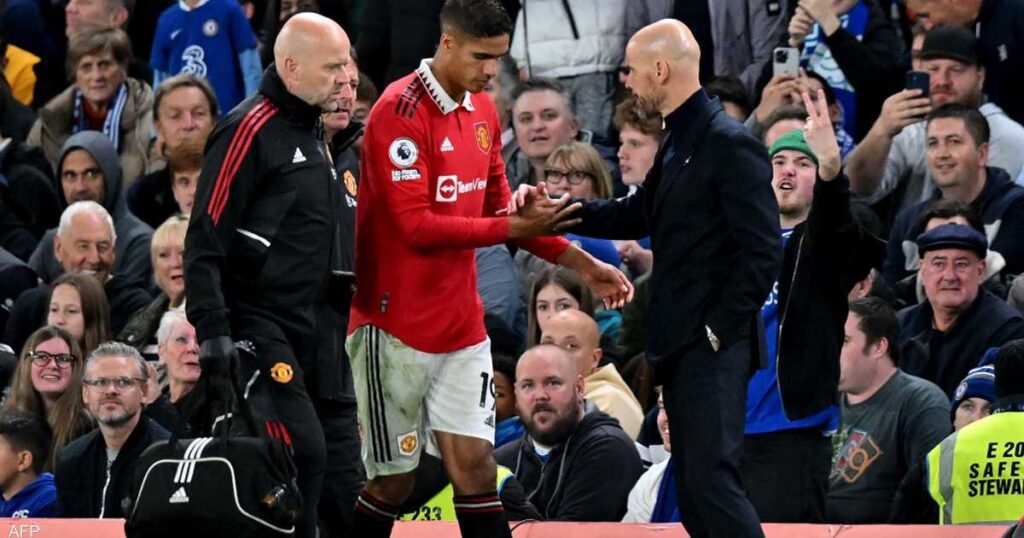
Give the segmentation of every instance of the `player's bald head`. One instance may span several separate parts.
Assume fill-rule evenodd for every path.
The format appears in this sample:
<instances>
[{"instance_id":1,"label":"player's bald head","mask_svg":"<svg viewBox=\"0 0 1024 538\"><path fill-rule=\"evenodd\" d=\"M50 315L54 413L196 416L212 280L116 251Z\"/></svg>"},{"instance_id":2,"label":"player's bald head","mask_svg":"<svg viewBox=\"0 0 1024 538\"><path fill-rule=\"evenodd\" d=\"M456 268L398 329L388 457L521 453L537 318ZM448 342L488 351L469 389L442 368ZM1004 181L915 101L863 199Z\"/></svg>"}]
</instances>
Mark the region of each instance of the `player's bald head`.
<instances>
[{"instance_id":1,"label":"player's bald head","mask_svg":"<svg viewBox=\"0 0 1024 538\"><path fill-rule=\"evenodd\" d=\"M684 73L696 77L699 72L700 49L692 33L684 23L674 19L662 19L641 29L632 37L627 45L627 53L638 61L654 63L660 61L666 62L675 70L680 70Z\"/></svg>"},{"instance_id":2,"label":"player's bald head","mask_svg":"<svg viewBox=\"0 0 1024 538\"><path fill-rule=\"evenodd\" d=\"M343 49L347 58L350 45L348 37L342 28L334 21L317 13L304 12L289 18L280 31L274 45L274 52L275 62L280 66L288 59L301 62L314 56L319 52L328 53L339 53Z\"/></svg>"}]
</instances>

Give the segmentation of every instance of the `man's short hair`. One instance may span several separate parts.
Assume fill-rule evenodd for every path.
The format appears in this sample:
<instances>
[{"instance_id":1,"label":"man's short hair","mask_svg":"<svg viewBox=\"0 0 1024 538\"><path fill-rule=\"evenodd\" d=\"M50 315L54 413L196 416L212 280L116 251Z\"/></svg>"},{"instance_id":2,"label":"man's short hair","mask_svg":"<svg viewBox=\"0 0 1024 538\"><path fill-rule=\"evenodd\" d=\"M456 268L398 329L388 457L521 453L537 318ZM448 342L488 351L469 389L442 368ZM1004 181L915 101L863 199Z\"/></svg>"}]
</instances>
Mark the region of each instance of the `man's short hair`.
<instances>
[{"instance_id":1,"label":"man's short hair","mask_svg":"<svg viewBox=\"0 0 1024 538\"><path fill-rule=\"evenodd\" d=\"M853 300L849 302L849 311L859 317L858 329L866 335L865 346L874 345L884 337L888 343L888 354L894 365L898 365L900 357L899 348L899 322L894 310L888 303L881 299L873 297L868 297Z\"/></svg>"},{"instance_id":2,"label":"man's short hair","mask_svg":"<svg viewBox=\"0 0 1024 538\"><path fill-rule=\"evenodd\" d=\"M763 132L767 133L774 125L782 121L793 120L798 120L802 122L806 120L808 116L806 109L802 106L796 105L787 105L776 108L767 118L763 125Z\"/></svg>"},{"instance_id":3,"label":"man's short hair","mask_svg":"<svg viewBox=\"0 0 1024 538\"><path fill-rule=\"evenodd\" d=\"M379 92L376 86L369 76L360 70L359 75L359 81L356 90L356 101L365 102L369 103L372 106L379 99Z\"/></svg>"},{"instance_id":4,"label":"man's short hair","mask_svg":"<svg viewBox=\"0 0 1024 538\"><path fill-rule=\"evenodd\" d=\"M659 114L647 114L641 111L634 96L628 96L616 106L613 118L614 125L617 130L622 131L624 127L629 126L644 134L660 140L663 134L663 120Z\"/></svg>"},{"instance_id":5,"label":"man's short hair","mask_svg":"<svg viewBox=\"0 0 1024 538\"><path fill-rule=\"evenodd\" d=\"M92 214L101 216L106 223L111 234L111 243L116 245L116 230L111 216L105 207L96 202L89 200L84 200L73 203L64 210L60 217L59 223L56 235L60 237L66 237L71 228L74 218L80 214Z\"/></svg>"},{"instance_id":6,"label":"man's short hair","mask_svg":"<svg viewBox=\"0 0 1024 538\"><path fill-rule=\"evenodd\" d=\"M84 56L98 54L109 50L116 61L126 72L133 59L130 40L124 30L101 27L89 28L72 38L68 44L66 64L67 75L70 81L74 81L78 64Z\"/></svg>"},{"instance_id":7,"label":"man's short hair","mask_svg":"<svg viewBox=\"0 0 1024 538\"><path fill-rule=\"evenodd\" d=\"M1024 394L1024 339L1017 339L1004 344L997 354L993 362L995 370L995 395L998 400L1010 396Z\"/></svg>"},{"instance_id":8,"label":"man's short hair","mask_svg":"<svg viewBox=\"0 0 1024 538\"><path fill-rule=\"evenodd\" d=\"M186 142L166 151L167 164L172 174L180 172L189 172L201 170L203 162L203 151L205 141L194 140L190 140Z\"/></svg>"},{"instance_id":9,"label":"man's short hair","mask_svg":"<svg viewBox=\"0 0 1024 538\"><path fill-rule=\"evenodd\" d=\"M967 130L973 139L976 148L990 141L990 128L988 123L983 114L975 107L968 106L960 103L947 103L931 111L926 118L926 126L936 119L945 118L958 118L962 120Z\"/></svg>"},{"instance_id":10,"label":"man's short hair","mask_svg":"<svg viewBox=\"0 0 1024 538\"><path fill-rule=\"evenodd\" d=\"M156 334L157 344L162 346L168 340L174 327L180 322L189 323L185 313L179 310L168 310L161 318Z\"/></svg>"},{"instance_id":11,"label":"man's short hair","mask_svg":"<svg viewBox=\"0 0 1024 538\"><path fill-rule=\"evenodd\" d=\"M219 108L215 92L206 80L189 73L183 73L168 78L161 82L154 91L154 102L152 112L154 121L159 121L159 112L162 101L166 96L178 89L188 87L193 87L199 89L204 95L207 100L211 114L215 117L219 116Z\"/></svg>"},{"instance_id":12,"label":"man's short hair","mask_svg":"<svg viewBox=\"0 0 1024 538\"><path fill-rule=\"evenodd\" d=\"M984 226L982 218L977 209L963 201L951 199L939 199L930 204L920 216L912 229L909 237L916 238L925 232L928 222L934 219L950 219L956 217L963 217L971 227L980 232L984 233Z\"/></svg>"},{"instance_id":13,"label":"man's short hair","mask_svg":"<svg viewBox=\"0 0 1024 538\"><path fill-rule=\"evenodd\" d=\"M24 413L6 412L0 415L0 437L4 438L15 451L27 451L31 453L33 458L32 467L33 472L38 475L43 472L46 463L49 457L51 440L48 426L41 417Z\"/></svg>"},{"instance_id":14,"label":"man's short hair","mask_svg":"<svg viewBox=\"0 0 1024 538\"><path fill-rule=\"evenodd\" d=\"M731 76L720 76L715 78L705 85L705 90L708 95L712 96L716 96L723 102L731 102L742 108L747 114L751 110L749 94L744 84L739 78Z\"/></svg>"},{"instance_id":15,"label":"man's short hair","mask_svg":"<svg viewBox=\"0 0 1024 538\"><path fill-rule=\"evenodd\" d=\"M496 0L447 0L441 10L440 17L441 30L446 33L467 36L471 38L489 38L512 34L513 26L511 19L500 3Z\"/></svg>"},{"instance_id":16,"label":"man's short hair","mask_svg":"<svg viewBox=\"0 0 1024 538\"><path fill-rule=\"evenodd\" d=\"M139 370L139 377L145 381L149 380L149 373L146 361L135 348L120 342L109 341L101 344L94 350L89 355L86 361L86 370L96 360L112 357L124 358L135 363Z\"/></svg>"},{"instance_id":17,"label":"man's short hair","mask_svg":"<svg viewBox=\"0 0 1024 538\"><path fill-rule=\"evenodd\" d=\"M543 77L531 77L526 80L521 82L514 87L511 94L511 100L513 108L518 100L523 94L542 91L552 91L560 96L565 106L570 115L574 116L571 97L566 88L554 79Z\"/></svg>"}]
</instances>

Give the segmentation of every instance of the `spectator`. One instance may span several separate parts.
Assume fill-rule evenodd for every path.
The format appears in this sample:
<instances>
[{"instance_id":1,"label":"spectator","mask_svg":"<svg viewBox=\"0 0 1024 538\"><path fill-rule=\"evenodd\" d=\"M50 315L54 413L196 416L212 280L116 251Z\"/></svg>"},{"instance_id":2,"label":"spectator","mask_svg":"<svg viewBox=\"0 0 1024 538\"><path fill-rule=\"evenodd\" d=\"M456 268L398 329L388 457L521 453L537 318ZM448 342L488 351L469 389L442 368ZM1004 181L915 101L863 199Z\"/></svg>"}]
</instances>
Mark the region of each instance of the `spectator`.
<instances>
[{"instance_id":1,"label":"spectator","mask_svg":"<svg viewBox=\"0 0 1024 538\"><path fill-rule=\"evenodd\" d=\"M876 298L851 300L840 361L841 423L840 433L832 440L836 449L827 498L827 521L838 523L881 523L887 520L897 487L909 468L917 462L949 432L949 401L934 384L904 372L899 368L900 354L896 339L899 328L896 316L888 305Z\"/></svg>"},{"instance_id":2,"label":"spectator","mask_svg":"<svg viewBox=\"0 0 1024 538\"><path fill-rule=\"evenodd\" d=\"M93 276L85 274L69 274L61 275L52 285L47 303L48 309L45 325L57 327L67 331L77 342L84 357L101 343L110 339L109 318L109 308L106 296L102 287Z\"/></svg>"},{"instance_id":3,"label":"spectator","mask_svg":"<svg viewBox=\"0 0 1024 538\"><path fill-rule=\"evenodd\" d=\"M506 355L492 354L493 370L493 380L495 392L495 417L496 421L495 432L495 450L521 437L525 431L522 419L517 415L515 390L516 370L516 358Z\"/></svg>"},{"instance_id":4,"label":"spectator","mask_svg":"<svg viewBox=\"0 0 1024 538\"><path fill-rule=\"evenodd\" d=\"M1002 108L1017 122L1024 122L1024 105L1020 98L1024 85L1024 74L1019 68L1024 58L1024 47L1017 37L1024 35L1024 8L1019 1L987 2L980 0L965 0L954 3L934 0L907 0L907 6L929 27L946 24L976 28L976 33L979 37L979 47L980 63L987 71L984 90L991 100Z\"/></svg>"},{"instance_id":5,"label":"spectator","mask_svg":"<svg viewBox=\"0 0 1024 538\"><path fill-rule=\"evenodd\" d=\"M225 110L231 110L247 96L257 91L263 73L255 36L242 8L236 0L184 0L169 7L160 17L156 30L150 60L154 73L153 86L157 87L162 81L175 74L184 73L207 79L216 92L217 100Z\"/></svg>"},{"instance_id":6,"label":"spectator","mask_svg":"<svg viewBox=\"0 0 1024 538\"><path fill-rule=\"evenodd\" d=\"M834 127L836 137L840 147L841 156L844 161L855 146L854 137L845 129L845 113L837 98L836 91L831 87L823 76L813 71L805 71L802 80L804 89L810 95L812 102L816 102L819 89L824 92L830 120ZM877 113L871 119L877 118Z\"/></svg>"},{"instance_id":7,"label":"spectator","mask_svg":"<svg viewBox=\"0 0 1024 538\"><path fill-rule=\"evenodd\" d=\"M802 106L788 106L780 107L774 110L764 123L763 140L767 149L772 147L778 139L785 134L798 129L802 129L804 125L808 114L806 109Z\"/></svg>"},{"instance_id":8,"label":"spectator","mask_svg":"<svg viewBox=\"0 0 1024 538\"><path fill-rule=\"evenodd\" d=\"M611 310L596 311L597 304L589 290L583 283L577 273L564 267L548 265L534 274L527 275L532 278L531 290L527 308L528 318L526 343L528 347L539 343L542 335L543 325L552 315L563 310L570 309L580 310L597 320L602 336L602 348L609 358L618 358L618 354L614 352L614 342L621 327L621 316L617 311Z\"/></svg>"},{"instance_id":9,"label":"spectator","mask_svg":"<svg viewBox=\"0 0 1024 538\"><path fill-rule=\"evenodd\" d=\"M41 518L58 516L57 493L52 473L44 472L44 465L48 458L50 447L50 435L45 422L36 416L19 414L0 414L0 486L3 496L0 502L0 518Z\"/></svg>"},{"instance_id":10,"label":"spectator","mask_svg":"<svg viewBox=\"0 0 1024 538\"><path fill-rule=\"evenodd\" d=\"M629 9L626 0L530 0L522 0L522 8L517 15L509 54L518 67L521 81L534 76L556 79L566 88L569 103L582 127L594 133L603 140L607 137L612 118L618 67L623 63L625 46L628 36L625 21Z\"/></svg>"},{"instance_id":11,"label":"spectator","mask_svg":"<svg viewBox=\"0 0 1024 538\"><path fill-rule=\"evenodd\" d=\"M904 371L936 383L949 396L985 350L1024 336L1024 319L1019 312L980 287L985 268L986 238L971 227L951 223L942 225L917 237L921 265L920 273L928 300L900 312L900 340Z\"/></svg>"},{"instance_id":12,"label":"spectator","mask_svg":"<svg viewBox=\"0 0 1024 538\"><path fill-rule=\"evenodd\" d=\"M990 415L996 399L995 394L995 371L993 365L984 365L970 370L954 393L951 408L952 419L954 431L958 431L965 426Z\"/></svg>"},{"instance_id":13,"label":"spectator","mask_svg":"<svg viewBox=\"0 0 1024 538\"><path fill-rule=\"evenodd\" d=\"M516 398L519 414L525 426L526 435L496 451L495 456L498 463L511 469L528 493L527 497L546 519L568 521L619 521L625 513L628 493L642 472L641 461L632 441L611 417L585 404L583 399L584 383L573 358L562 349L551 345L542 345L529 350L520 358L516 371ZM613 467L617 472L607 473Z\"/></svg>"},{"instance_id":14,"label":"spectator","mask_svg":"<svg viewBox=\"0 0 1024 538\"><path fill-rule=\"evenodd\" d=\"M171 217L155 231L151 247L151 254L156 286L160 291L159 296L146 306L136 311L116 339L134 347L151 363L157 360L158 328L166 312L170 310L179 310L183 309L185 285L183 271L183 255L188 219L183 217ZM163 374L159 384L164 385Z\"/></svg>"},{"instance_id":15,"label":"spectator","mask_svg":"<svg viewBox=\"0 0 1024 538\"><path fill-rule=\"evenodd\" d=\"M600 334L596 323L592 317L578 310L568 309L552 315L544 324L541 343L554 345L563 348L576 362L576 371L583 377L584 383L583 397L603 412L615 419L630 438L637 439L644 416L643 410L614 365L610 363L601 366L603 355L600 345Z\"/></svg>"},{"instance_id":16,"label":"spectator","mask_svg":"<svg viewBox=\"0 0 1024 538\"><path fill-rule=\"evenodd\" d=\"M123 174L118 162L113 144L101 132L87 131L71 136L64 144L57 166L57 180L58 200L63 212L72 204L82 201L90 201L101 205L114 221L116 241L113 272L131 281L147 283L152 274L149 252L152 229L133 215L128 208L123 195ZM45 283L52 281L65 269L59 260L54 246L58 229L51 229L45 234L29 260L29 264Z\"/></svg>"},{"instance_id":17,"label":"spectator","mask_svg":"<svg viewBox=\"0 0 1024 538\"><path fill-rule=\"evenodd\" d=\"M788 23L789 45L801 49L801 62L808 70L821 74L836 93L846 119L842 126L851 137L862 138L878 114L885 97L899 89L902 82L904 46L891 22L875 0L815 0L802 2Z\"/></svg>"},{"instance_id":18,"label":"spectator","mask_svg":"<svg viewBox=\"0 0 1024 538\"><path fill-rule=\"evenodd\" d=\"M179 74L164 80L155 90L153 113L157 138L153 149L154 157L169 161L167 166L140 177L128 190L126 194L128 209L154 229L175 214L184 213L175 188L182 176L191 183L201 167L194 162L197 150L200 155L218 116L218 103L212 89L205 80L190 74Z\"/></svg>"},{"instance_id":19,"label":"spectator","mask_svg":"<svg viewBox=\"0 0 1024 538\"><path fill-rule=\"evenodd\" d=\"M928 200L901 211L897 216L890 236L883 274L891 282L901 281L918 268L917 246L914 242L914 229L917 222L937 200L959 201L970 206L982 215L990 249L1001 254L1006 263L1005 270L1014 275L1024 272L1024 187L1014 184L1003 169L986 166L989 154L989 124L977 109L953 103L944 105L932 111L927 118L926 132L928 172L937 188L937 192Z\"/></svg>"},{"instance_id":20,"label":"spectator","mask_svg":"<svg viewBox=\"0 0 1024 538\"><path fill-rule=\"evenodd\" d=\"M166 368L168 381L167 395L171 403L177 403L193 390L202 372L198 357L198 344L196 340L195 328L189 323L184 313L178 310L173 310L165 313L161 319L157 336L159 360Z\"/></svg>"},{"instance_id":21,"label":"spectator","mask_svg":"<svg viewBox=\"0 0 1024 538\"><path fill-rule=\"evenodd\" d=\"M630 492L627 503L627 512L622 521L626 523L677 523L681 521L678 508L676 487L673 472L675 464L672 460L668 420L664 405L663 398L659 393L657 409L657 428L665 450L669 453L669 457L651 466L638 480L636 484Z\"/></svg>"},{"instance_id":22,"label":"spectator","mask_svg":"<svg viewBox=\"0 0 1024 538\"><path fill-rule=\"evenodd\" d=\"M101 131L112 143L119 157L125 183L130 186L149 166L148 148L153 129L152 114L153 94L146 82L128 76L128 67L131 60L131 49L124 31L109 29L96 29L86 31L74 37L69 44L67 66L72 85L40 109L38 119L28 136L27 143L31 146L41 147L47 158L56 168L60 167L62 148L70 136L83 131Z\"/></svg>"},{"instance_id":23,"label":"spectator","mask_svg":"<svg viewBox=\"0 0 1024 538\"><path fill-rule=\"evenodd\" d=\"M929 480L928 489L939 508L939 524L1013 524L1021 515L1021 496L1019 491L1020 471L1024 458L1018 447L1024 446L1024 407L1021 403L1024 398L1024 343L1017 339L1001 348L994 362L996 403L994 413L952 434L928 453Z\"/></svg>"},{"instance_id":24,"label":"spectator","mask_svg":"<svg viewBox=\"0 0 1024 538\"><path fill-rule=\"evenodd\" d=\"M54 244L54 249L63 269L68 273L90 275L103 285L110 311L111 334L118 334L124 327L133 313L151 302L152 298L138 281L128 279L110 271L115 263L116 237L110 216L102 206L93 202L86 201L73 204L63 213ZM43 285L25 292L15 302L6 330L6 341L16 348L20 347L45 316L49 286Z\"/></svg>"},{"instance_id":25,"label":"spectator","mask_svg":"<svg viewBox=\"0 0 1024 538\"><path fill-rule=\"evenodd\" d=\"M3 413L26 413L46 420L50 431L50 448L45 459L44 470L54 471L58 451L80 436L92 430L94 425L84 406L80 387L85 366L78 344L68 332L54 326L48 326L35 331L28 339L11 381L9 392L3 402Z\"/></svg>"},{"instance_id":26,"label":"spectator","mask_svg":"<svg viewBox=\"0 0 1024 538\"><path fill-rule=\"evenodd\" d=\"M4 58L3 71L4 77L11 90L11 94L14 100L23 105L28 106L32 105L37 78L34 67L41 61L40 57L30 52L9 43L6 29L0 25L0 57Z\"/></svg>"},{"instance_id":27,"label":"spectator","mask_svg":"<svg viewBox=\"0 0 1024 538\"><path fill-rule=\"evenodd\" d=\"M811 111L803 128L781 135L769 149L773 170L772 184L779 208L783 262L775 284L759 311L765 328L767 367L755 371L747 386L743 469L747 494L763 522L823 522L825 515L825 501L831 452L827 433L834 430L839 416L834 404L849 287L866 276L875 258L870 254L880 250L851 214L848 181L842 171L840 152L822 89L814 103L806 93L803 99ZM779 482L778 476L801 476L801 481Z\"/></svg>"},{"instance_id":28,"label":"spectator","mask_svg":"<svg viewBox=\"0 0 1024 538\"><path fill-rule=\"evenodd\" d=\"M37 286L38 280L35 274L22 260L0 247L0 326L6 327L11 307L20 294ZM4 380L0 376L0 384ZM0 337L0 343L4 339ZM0 366L0 371L4 370Z\"/></svg>"},{"instance_id":29,"label":"spectator","mask_svg":"<svg viewBox=\"0 0 1024 538\"><path fill-rule=\"evenodd\" d=\"M627 35L631 35L642 27L661 19L672 17L682 21L693 30L701 52L699 80L709 81L715 76L732 76L740 78L750 95L756 95L759 79L770 64L773 48L782 42L790 9L796 2L791 0L702 0L698 2L687 0L645 0L632 3L627 13Z\"/></svg>"},{"instance_id":30,"label":"spectator","mask_svg":"<svg viewBox=\"0 0 1024 538\"><path fill-rule=\"evenodd\" d=\"M630 96L616 106L613 124L619 133L620 146L617 155L623 182L629 189L629 193L635 192L638 186L644 183L647 173L654 164L654 160L663 134L663 119L658 115L647 115L639 110L635 97Z\"/></svg>"},{"instance_id":31,"label":"spectator","mask_svg":"<svg viewBox=\"0 0 1024 538\"><path fill-rule=\"evenodd\" d=\"M96 28L108 28L112 29L121 28L128 20L130 13L128 0L69 0L65 7L66 35L69 41L80 35Z\"/></svg>"},{"instance_id":32,"label":"spectator","mask_svg":"<svg viewBox=\"0 0 1024 538\"><path fill-rule=\"evenodd\" d=\"M121 518L125 516L122 501L129 493L135 465L143 451L153 443L167 438L171 435L156 422L141 416L142 405L148 390L147 384L149 373L144 360L135 349L123 344L108 342L97 348L87 359L82 396L90 412L97 420L99 428L79 438L60 451L55 474L62 515L73 518Z\"/></svg>"},{"instance_id":33,"label":"spectator","mask_svg":"<svg viewBox=\"0 0 1024 538\"><path fill-rule=\"evenodd\" d=\"M16 143L12 140L4 148L0 148L0 174L7 180L0 184L0 247L5 248L22 260L28 260L46 231L55 226L59 220L60 210L51 166L38 148L29 148L23 143ZM4 132L4 127L0 124L0 133Z\"/></svg>"},{"instance_id":34,"label":"spectator","mask_svg":"<svg viewBox=\"0 0 1024 538\"><path fill-rule=\"evenodd\" d=\"M713 79L704 87L709 96L718 97L726 113L738 122L745 122L751 111L750 98L746 88L741 80L732 76L721 76Z\"/></svg>"},{"instance_id":35,"label":"spectator","mask_svg":"<svg viewBox=\"0 0 1024 538\"><path fill-rule=\"evenodd\" d=\"M36 0L5 0L0 18L10 44L35 58L20 54L11 55L10 60L15 60L14 65L7 65L22 73L21 77L8 79L12 85L21 91L15 94L21 96L27 87L23 81L27 78L32 78L34 82L25 104L37 107L57 94L66 83L63 72L62 35L56 35L48 29L47 11L52 10L51 2L40 2ZM25 65L34 61L39 62L32 65ZM19 79L22 84L14 84ZM59 7L63 12L63 4Z\"/></svg>"},{"instance_id":36,"label":"spectator","mask_svg":"<svg viewBox=\"0 0 1024 538\"><path fill-rule=\"evenodd\" d=\"M853 191L872 204L894 193L893 205L898 211L931 198L936 188L926 165L926 124L921 121L931 109L949 103L957 103L978 109L988 122L991 133L987 165L1008 171L1011 178L1016 178L1024 168L1024 153L1018 149L1024 144L1024 128L993 102L985 102L981 87L987 75L978 58L976 38L965 28L944 26L933 29L926 35L920 56L921 68L930 74L930 99L920 96L917 90L903 90L886 99L878 119L851 155L848 162L848 173Z\"/></svg>"},{"instance_id":37,"label":"spectator","mask_svg":"<svg viewBox=\"0 0 1024 538\"><path fill-rule=\"evenodd\" d=\"M515 143L502 147L502 155L507 166L507 177L512 189L523 183L535 184L542 178L547 159L555 149L573 140L589 143L593 143L593 132L581 129L571 106L571 98L563 86L556 81L544 78L530 78L516 86L512 93L512 122L515 133ZM597 148L611 170L615 168L611 150Z\"/></svg>"}]
</instances>

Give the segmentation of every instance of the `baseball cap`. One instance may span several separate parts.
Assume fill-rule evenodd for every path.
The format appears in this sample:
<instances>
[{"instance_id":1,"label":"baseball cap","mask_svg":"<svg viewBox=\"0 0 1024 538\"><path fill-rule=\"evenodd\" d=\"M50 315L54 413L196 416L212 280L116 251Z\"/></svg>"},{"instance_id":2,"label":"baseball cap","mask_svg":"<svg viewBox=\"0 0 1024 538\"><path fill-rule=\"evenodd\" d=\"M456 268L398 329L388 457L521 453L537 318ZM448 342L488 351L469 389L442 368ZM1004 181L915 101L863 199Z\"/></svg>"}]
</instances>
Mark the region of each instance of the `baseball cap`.
<instances>
[{"instance_id":1,"label":"baseball cap","mask_svg":"<svg viewBox=\"0 0 1024 538\"><path fill-rule=\"evenodd\" d=\"M950 59L973 65L980 65L977 47L977 38L967 29L959 26L949 25L943 25L934 28L926 34L919 57L921 60L938 59Z\"/></svg>"}]
</instances>

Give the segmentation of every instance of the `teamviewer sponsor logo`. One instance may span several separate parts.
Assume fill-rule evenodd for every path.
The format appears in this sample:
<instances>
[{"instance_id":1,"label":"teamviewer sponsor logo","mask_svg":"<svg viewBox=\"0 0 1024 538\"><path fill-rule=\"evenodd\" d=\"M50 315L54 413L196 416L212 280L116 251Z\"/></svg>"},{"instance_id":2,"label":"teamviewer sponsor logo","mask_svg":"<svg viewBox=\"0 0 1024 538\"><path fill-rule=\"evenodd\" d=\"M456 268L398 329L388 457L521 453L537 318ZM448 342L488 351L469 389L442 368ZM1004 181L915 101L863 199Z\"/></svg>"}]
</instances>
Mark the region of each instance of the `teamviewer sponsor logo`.
<instances>
[{"instance_id":1,"label":"teamviewer sponsor logo","mask_svg":"<svg viewBox=\"0 0 1024 538\"><path fill-rule=\"evenodd\" d=\"M441 202L454 202L457 200L458 190L458 180L456 175L448 175L444 176L439 176L437 182L436 201Z\"/></svg>"}]
</instances>

